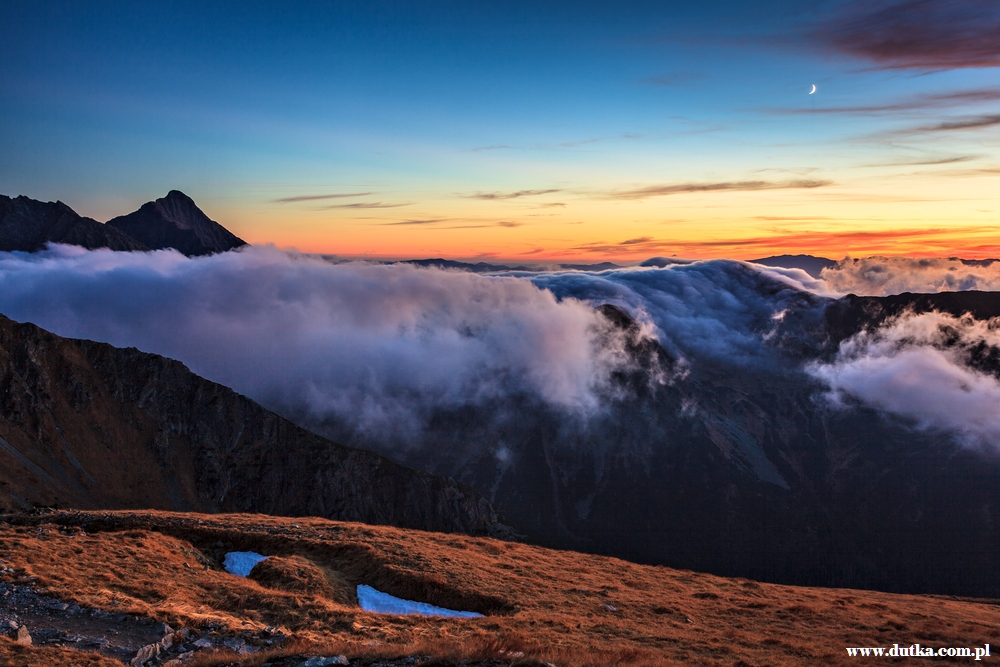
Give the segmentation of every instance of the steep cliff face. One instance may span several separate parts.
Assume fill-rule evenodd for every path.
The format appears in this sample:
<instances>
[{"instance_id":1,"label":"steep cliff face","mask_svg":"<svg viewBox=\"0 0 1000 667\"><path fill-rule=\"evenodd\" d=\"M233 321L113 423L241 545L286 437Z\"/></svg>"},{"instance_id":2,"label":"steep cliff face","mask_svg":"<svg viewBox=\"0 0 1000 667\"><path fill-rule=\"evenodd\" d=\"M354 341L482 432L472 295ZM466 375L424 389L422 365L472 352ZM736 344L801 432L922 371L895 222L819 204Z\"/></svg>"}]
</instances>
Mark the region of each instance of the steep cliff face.
<instances>
[{"instance_id":1,"label":"steep cliff face","mask_svg":"<svg viewBox=\"0 0 1000 667\"><path fill-rule=\"evenodd\" d=\"M105 248L124 251L149 249L145 246L120 230L102 224L90 218L82 217L62 202L42 202L23 196L12 198L0 194L0 251L15 251L34 252L41 249L49 242L77 245L90 249Z\"/></svg>"},{"instance_id":2,"label":"steep cliff face","mask_svg":"<svg viewBox=\"0 0 1000 667\"><path fill-rule=\"evenodd\" d=\"M110 220L106 226L118 229L152 249L174 248L189 256L207 255L222 252L246 245L242 240L211 219L197 207L192 199L179 191L173 190L167 196L145 204L136 212Z\"/></svg>"},{"instance_id":3,"label":"steep cliff face","mask_svg":"<svg viewBox=\"0 0 1000 667\"><path fill-rule=\"evenodd\" d=\"M18 324L0 315L0 501L0 507L17 510L36 505L88 508L152 508L212 512L253 512L290 516L315 516L438 531L509 537L514 533L500 521L491 504L476 492L451 480L416 471L369 452L343 447L301 428L227 388L193 375L183 364L159 356L88 341L63 339L30 324Z\"/></svg>"}]
</instances>

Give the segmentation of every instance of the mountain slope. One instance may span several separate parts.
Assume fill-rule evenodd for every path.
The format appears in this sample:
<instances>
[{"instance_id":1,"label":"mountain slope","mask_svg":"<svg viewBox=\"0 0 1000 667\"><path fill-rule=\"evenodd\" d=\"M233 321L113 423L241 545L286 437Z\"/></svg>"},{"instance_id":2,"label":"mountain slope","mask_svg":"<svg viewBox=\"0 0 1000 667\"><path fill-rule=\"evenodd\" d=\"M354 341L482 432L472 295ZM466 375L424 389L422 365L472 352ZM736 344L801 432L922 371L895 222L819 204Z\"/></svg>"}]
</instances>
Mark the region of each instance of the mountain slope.
<instances>
[{"instance_id":1,"label":"mountain slope","mask_svg":"<svg viewBox=\"0 0 1000 667\"><path fill-rule=\"evenodd\" d=\"M10 509L40 504L85 508L156 508L195 511L248 511L279 515L309 515L450 532L496 535L513 534L499 520L490 503L469 488L427 473L420 473L371 453L343 447L306 431L230 390L192 374L183 364L159 356L93 342L60 338L30 324L18 324L0 315L0 461L0 506Z\"/></svg>"},{"instance_id":2,"label":"mountain slope","mask_svg":"<svg viewBox=\"0 0 1000 667\"><path fill-rule=\"evenodd\" d=\"M120 230L102 224L90 218L82 217L62 202L42 202L23 196L12 198L0 194L0 251L13 251L34 252L40 250L49 242L77 245L88 249L105 248L122 251L144 250L148 248Z\"/></svg>"},{"instance_id":3,"label":"mountain slope","mask_svg":"<svg viewBox=\"0 0 1000 667\"><path fill-rule=\"evenodd\" d=\"M668 665L857 665L844 648L921 644L925 647L982 647L996 636L997 602L898 595L857 590L790 587L634 564L616 559L487 539L327 521L243 515L215 516L146 512L59 512L37 516L10 516L0 526L0 557L8 566L0 574L0 587L44 588L48 595L90 610L108 610L88 632L108 633L101 651L123 642L123 635L153 625L122 621L129 614L193 631L182 643L199 658L224 642L254 650L291 635L289 653L350 656L354 667L371 664L362 657L430 656L466 663L492 658L506 665L575 667L621 665L664 667ZM485 614L483 618L455 619L368 613L359 608L354 590L361 583L399 597ZM244 578L230 575L220 567L226 551L251 550L270 557ZM302 666L305 658L278 662L259 654L220 656L219 664ZM52 627L83 615L64 612L45 619ZM417 659L407 664L446 665L455 662ZM0 639L0 658L15 664ZM76 638L61 644L77 649L86 643ZM0 612L12 596L0 596ZM175 657L180 647L171 645L169 659Z\"/></svg>"},{"instance_id":4,"label":"mountain slope","mask_svg":"<svg viewBox=\"0 0 1000 667\"><path fill-rule=\"evenodd\" d=\"M218 223L210 219L198 208L190 197L176 190L171 190L166 197L144 204L138 211L109 220L107 225L123 232L152 249L174 248L189 256L197 256L224 252L245 245L245 241L235 236Z\"/></svg>"}]
</instances>

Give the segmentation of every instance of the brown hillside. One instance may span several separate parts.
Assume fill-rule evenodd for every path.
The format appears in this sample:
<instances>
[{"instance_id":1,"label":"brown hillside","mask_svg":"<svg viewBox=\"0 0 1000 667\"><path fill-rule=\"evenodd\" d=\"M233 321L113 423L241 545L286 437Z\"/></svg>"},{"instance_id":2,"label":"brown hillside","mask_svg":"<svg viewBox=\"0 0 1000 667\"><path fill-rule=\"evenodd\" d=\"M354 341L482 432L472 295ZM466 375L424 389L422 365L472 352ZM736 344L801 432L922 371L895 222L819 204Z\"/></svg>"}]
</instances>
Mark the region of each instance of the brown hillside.
<instances>
[{"instance_id":1,"label":"brown hillside","mask_svg":"<svg viewBox=\"0 0 1000 667\"><path fill-rule=\"evenodd\" d=\"M287 516L308 515L441 531L502 536L515 535L499 518L489 502L470 488L449 480L402 466L376 454L341 446L295 425L229 389L191 373L182 363L159 356L88 341L61 338L30 324L19 324L0 315L0 508L23 510L39 505L93 509L153 508L186 511L248 511Z\"/></svg>"},{"instance_id":2,"label":"brown hillside","mask_svg":"<svg viewBox=\"0 0 1000 667\"><path fill-rule=\"evenodd\" d=\"M157 512L57 512L41 516L11 516L0 528L0 557L14 572L7 577L47 590L48 594L85 606L150 617L171 625L256 636L270 625L290 634L297 643L351 656L435 653L467 658L500 657L511 663L546 661L558 665L749 665L858 664L846 655L845 647L907 645L970 647L997 642L1000 609L991 602L849 590L782 586L629 563L620 560L494 540L315 519L291 519L249 515L204 515ZM354 604L353 588L361 582L401 597L487 614L485 618L465 620L377 615L363 612ZM223 554L236 549L282 557L252 579L237 578L218 568ZM239 659L248 665L262 662L256 657Z\"/></svg>"}]
</instances>

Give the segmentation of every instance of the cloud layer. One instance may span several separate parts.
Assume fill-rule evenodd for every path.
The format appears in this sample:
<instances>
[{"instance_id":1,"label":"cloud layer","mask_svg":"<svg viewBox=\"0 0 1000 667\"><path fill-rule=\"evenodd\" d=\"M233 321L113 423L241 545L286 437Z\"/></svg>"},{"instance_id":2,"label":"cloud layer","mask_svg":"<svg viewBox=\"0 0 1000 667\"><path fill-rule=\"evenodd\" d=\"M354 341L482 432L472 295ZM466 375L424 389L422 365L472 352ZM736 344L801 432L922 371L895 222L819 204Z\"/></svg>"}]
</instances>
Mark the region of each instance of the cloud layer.
<instances>
[{"instance_id":1,"label":"cloud layer","mask_svg":"<svg viewBox=\"0 0 1000 667\"><path fill-rule=\"evenodd\" d=\"M0 312L20 321L31 321L60 334L130 346L182 360L199 374L232 387L268 405L317 418L334 413L364 431L417 429L427 409L483 401L516 393L535 395L563 412L585 413L598 409L611 373L629 363L622 352L626 341L590 305L574 299L561 299L523 279L395 265L361 263L337 264L260 247L193 260L172 251L116 253L58 246L41 254L0 254Z\"/></svg>"},{"instance_id":2,"label":"cloud layer","mask_svg":"<svg viewBox=\"0 0 1000 667\"><path fill-rule=\"evenodd\" d=\"M842 344L835 361L808 365L808 371L830 388L829 398L837 405L843 405L853 399L912 420L919 428L945 431L958 434L963 443L984 448L997 449L1000 442L1000 384L996 376L975 368L975 360L983 357L983 351L1000 349L1000 320L982 321L932 312L916 315L910 313L897 318L875 331L858 334Z\"/></svg>"},{"instance_id":3,"label":"cloud layer","mask_svg":"<svg viewBox=\"0 0 1000 667\"><path fill-rule=\"evenodd\" d=\"M843 294L851 293L864 296L882 296L907 292L924 293L977 290L988 291L1000 291L1000 261L973 261L954 258L932 258L918 259L902 257L876 257L858 259L846 258L833 267L824 269L820 275L832 291Z\"/></svg>"},{"instance_id":4,"label":"cloud layer","mask_svg":"<svg viewBox=\"0 0 1000 667\"><path fill-rule=\"evenodd\" d=\"M839 51L869 60L882 67L898 69L946 69L1000 66L1000 5L992 0L884 0L873 2L856 0L847 5L841 16L825 25L819 32L819 37L831 47Z\"/></svg>"},{"instance_id":5,"label":"cloud layer","mask_svg":"<svg viewBox=\"0 0 1000 667\"><path fill-rule=\"evenodd\" d=\"M897 292L1000 287L1000 263L876 258L844 261L815 280L802 271L723 260L689 262L660 258L638 267L600 271L511 272L487 275L402 264L338 263L263 247L189 259L175 252L123 253L54 245L41 254L0 253L0 312L20 321L32 321L58 334L131 346L181 360L199 374L238 390L271 408L313 424L337 423L367 442L417 442L435 413L471 406L514 406L524 399L544 406L576 430L628 397L614 376L636 368L627 351L633 336L657 338L677 365L650 376L683 389L684 373L710 367L729 373L806 373L823 382L836 403L859 402L913 420L919 428L950 430L972 444L1000 438L1000 383L973 363L975 350L1000 348L1000 325L941 315L906 316L845 342L834 360L812 364L825 346L825 307L836 293L888 294ZM628 312L641 324L637 335L617 329L594 308L608 302Z\"/></svg>"}]
</instances>

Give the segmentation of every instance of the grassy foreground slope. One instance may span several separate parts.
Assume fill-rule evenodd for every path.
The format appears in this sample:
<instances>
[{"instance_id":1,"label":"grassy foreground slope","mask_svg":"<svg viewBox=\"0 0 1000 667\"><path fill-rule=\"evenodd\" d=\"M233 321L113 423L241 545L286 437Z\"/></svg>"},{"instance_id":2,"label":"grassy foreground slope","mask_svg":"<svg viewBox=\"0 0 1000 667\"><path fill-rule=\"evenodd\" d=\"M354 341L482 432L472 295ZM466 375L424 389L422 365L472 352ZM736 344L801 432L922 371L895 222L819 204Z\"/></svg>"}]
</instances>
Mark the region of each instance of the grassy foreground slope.
<instances>
[{"instance_id":1,"label":"grassy foreground slope","mask_svg":"<svg viewBox=\"0 0 1000 667\"><path fill-rule=\"evenodd\" d=\"M465 658L507 658L512 663L559 665L757 665L856 664L844 647L921 643L926 646L978 646L996 640L1000 609L991 602L849 590L782 586L630 563L621 560L489 539L309 518L290 519L258 515L214 515L141 511L113 512L61 511L38 516L8 515L0 527L0 556L11 573L5 576L81 606L150 617L173 625L235 633L280 628L301 648L311 646L350 656L427 654ZM466 620L376 615L359 610L354 587L363 583L398 596L485 614L484 618ZM272 557L244 580L224 572L219 565L226 551L252 550ZM260 655L244 659L246 664L261 664ZM12 644L2 641L0 657Z\"/></svg>"}]
</instances>

